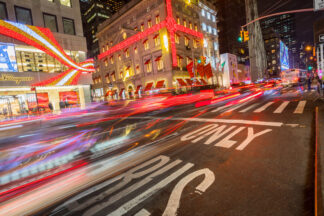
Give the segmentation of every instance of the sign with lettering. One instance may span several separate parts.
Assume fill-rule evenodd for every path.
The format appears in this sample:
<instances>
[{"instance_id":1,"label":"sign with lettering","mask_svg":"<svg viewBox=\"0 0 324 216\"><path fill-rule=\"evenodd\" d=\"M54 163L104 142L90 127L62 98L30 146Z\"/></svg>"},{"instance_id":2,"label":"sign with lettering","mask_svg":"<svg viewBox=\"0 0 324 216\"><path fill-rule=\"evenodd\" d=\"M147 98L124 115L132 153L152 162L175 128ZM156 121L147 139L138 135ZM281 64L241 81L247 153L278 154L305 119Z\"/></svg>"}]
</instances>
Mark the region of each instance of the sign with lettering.
<instances>
[{"instance_id":1,"label":"sign with lettering","mask_svg":"<svg viewBox=\"0 0 324 216\"><path fill-rule=\"evenodd\" d=\"M21 72L13 73L7 72L9 73L4 72L0 72L0 87L4 87L4 86L8 87L25 86L30 86L35 83L39 82L43 80L49 79L58 75L57 73L53 73L35 72Z\"/></svg>"}]
</instances>

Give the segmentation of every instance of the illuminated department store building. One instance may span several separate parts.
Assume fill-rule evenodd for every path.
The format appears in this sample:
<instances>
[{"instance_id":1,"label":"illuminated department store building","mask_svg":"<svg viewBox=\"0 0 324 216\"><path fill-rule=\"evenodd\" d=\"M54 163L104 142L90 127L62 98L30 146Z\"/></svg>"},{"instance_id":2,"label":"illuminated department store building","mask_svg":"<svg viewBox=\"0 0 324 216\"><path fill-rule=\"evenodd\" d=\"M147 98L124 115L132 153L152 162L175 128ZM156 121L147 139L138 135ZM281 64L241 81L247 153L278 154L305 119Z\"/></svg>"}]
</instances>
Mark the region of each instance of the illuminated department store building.
<instances>
[{"instance_id":1,"label":"illuminated department store building","mask_svg":"<svg viewBox=\"0 0 324 216\"><path fill-rule=\"evenodd\" d=\"M86 41L83 34L79 2L79 0L34 0L30 1L22 0L0 0L0 118L6 114L15 115L33 110L34 112L37 106L46 111L50 110L50 103L54 111L58 111L64 107L81 106L82 109L88 101L90 103L90 85L92 82L89 66L89 61L85 62L86 58Z\"/></svg>"},{"instance_id":2,"label":"illuminated department store building","mask_svg":"<svg viewBox=\"0 0 324 216\"><path fill-rule=\"evenodd\" d=\"M107 99L124 99L141 97L141 95L157 92L163 89L171 89L181 90L196 84L201 85L216 84L220 80L216 71L217 56L219 59L218 44L218 35L215 10L209 9L213 6L208 6L200 1L194 0L190 1L180 0L132 0L111 17L99 26L98 36L100 52L98 64L95 74L93 72L94 89L97 97L104 97ZM214 76L208 79L197 75L193 78L189 74L186 67L192 61L196 62L201 56L206 56L207 63L211 63Z\"/></svg>"}]
</instances>

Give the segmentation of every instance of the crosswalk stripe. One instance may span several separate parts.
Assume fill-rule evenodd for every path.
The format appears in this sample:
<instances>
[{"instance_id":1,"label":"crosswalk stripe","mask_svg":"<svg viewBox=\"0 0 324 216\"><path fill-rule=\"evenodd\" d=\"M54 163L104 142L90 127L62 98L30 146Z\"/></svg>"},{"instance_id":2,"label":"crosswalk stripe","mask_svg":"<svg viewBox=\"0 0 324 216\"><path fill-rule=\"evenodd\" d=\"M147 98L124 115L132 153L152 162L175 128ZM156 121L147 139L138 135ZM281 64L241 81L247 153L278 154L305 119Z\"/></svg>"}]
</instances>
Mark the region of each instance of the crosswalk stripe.
<instances>
[{"instance_id":1,"label":"crosswalk stripe","mask_svg":"<svg viewBox=\"0 0 324 216\"><path fill-rule=\"evenodd\" d=\"M293 112L296 114L302 114L304 110L306 103L305 99L304 101L299 101L298 105L295 111Z\"/></svg>"},{"instance_id":2,"label":"crosswalk stripe","mask_svg":"<svg viewBox=\"0 0 324 216\"><path fill-rule=\"evenodd\" d=\"M222 106L215 109L210 112L217 112L221 110L226 108L227 107L229 106L227 105L223 106Z\"/></svg>"},{"instance_id":3,"label":"crosswalk stripe","mask_svg":"<svg viewBox=\"0 0 324 216\"><path fill-rule=\"evenodd\" d=\"M259 105L259 103L254 103L256 104L253 104L250 106L238 112L242 113L246 112L250 110Z\"/></svg>"},{"instance_id":4,"label":"crosswalk stripe","mask_svg":"<svg viewBox=\"0 0 324 216\"><path fill-rule=\"evenodd\" d=\"M244 104L241 104L226 111L223 113L231 112L240 108L245 105L246 105L246 103L242 103Z\"/></svg>"},{"instance_id":5,"label":"crosswalk stripe","mask_svg":"<svg viewBox=\"0 0 324 216\"><path fill-rule=\"evenodd\" d=\"M273 112L276 113L282 113L285 108L287 107L290 102L289 101L285 101Z\"/></svg>"},{"instance_id":6,"label":"crosswalk stripe","mask_svg":"<svg viewBox=\"0 0 324 216\"><path fill-rule=\"evenodd\" d=\"M255 113L259 113L265 110L275 102L269 102L263 106L259 108L254 111Z\"/></svg>"}]
</instances>

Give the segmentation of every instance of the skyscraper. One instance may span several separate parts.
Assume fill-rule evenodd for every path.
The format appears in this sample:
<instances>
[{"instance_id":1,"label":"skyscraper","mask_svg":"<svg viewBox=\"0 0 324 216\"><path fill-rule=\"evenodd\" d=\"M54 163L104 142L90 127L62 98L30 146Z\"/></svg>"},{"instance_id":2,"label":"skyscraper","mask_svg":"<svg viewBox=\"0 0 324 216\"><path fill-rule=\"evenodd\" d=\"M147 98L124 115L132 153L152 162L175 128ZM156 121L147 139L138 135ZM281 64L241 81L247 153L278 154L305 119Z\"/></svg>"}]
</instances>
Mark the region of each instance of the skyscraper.
<instances>
[{"instance_id":1,"label":"skyscraper","mask_svg":"<svg viewBox=\"0 0 324 216\"><path fill-rule=\"evenodd\" d=\"M97 32L97 28L99 24L108 19L116 12L125 4L126 0L80 0L81 9L83 26L84 30L84 34L87 40L88 57L96 57L99 53L99 49L98 40L96 36Z\"/></svg>"},{"instance_id":2,"label":"skyscraper","mask_svg":"<svg viewBox=\"0 0 324 216\"><path fill-rule=\"evenodd\" d=\"M240 34L240 27L246 23L245 6L245 0L234 0L230 1L218 0L214 0L214 4L217 10L218 23L219 33L219 45L220 53L228 53L235 54L238 58L238 63L246 63L248 60L248 47L247 43L243 43L237 40Z\"/></svg>"}]
</instances>

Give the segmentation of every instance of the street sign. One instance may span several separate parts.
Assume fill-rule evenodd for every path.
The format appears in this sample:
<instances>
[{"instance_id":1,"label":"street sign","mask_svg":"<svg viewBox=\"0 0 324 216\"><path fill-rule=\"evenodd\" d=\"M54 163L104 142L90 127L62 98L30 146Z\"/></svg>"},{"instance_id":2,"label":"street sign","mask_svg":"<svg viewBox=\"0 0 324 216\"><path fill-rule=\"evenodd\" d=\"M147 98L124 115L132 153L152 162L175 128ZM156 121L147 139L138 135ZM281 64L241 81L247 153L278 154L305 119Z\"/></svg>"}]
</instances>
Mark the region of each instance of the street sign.
<instances>
[{"instance_id":1,"label":"street sign","mask_svg":"<svg viewBox=\"0 0 324 216\"><path fill-rule=\"evenodd\" d=\"M320 34L319 37L319 42L324 42L324 34Z\"/></svg>"},{"instance_id":2,"label":"street sign","mask_svg":"<svg viewBox=\"0 0 324 216\"><path fill-rule=\"evenodd\" d=\"M324 9L324 0L314 0L314 9L315 11L318 10Z\"/></svg>"}]
</instances>

